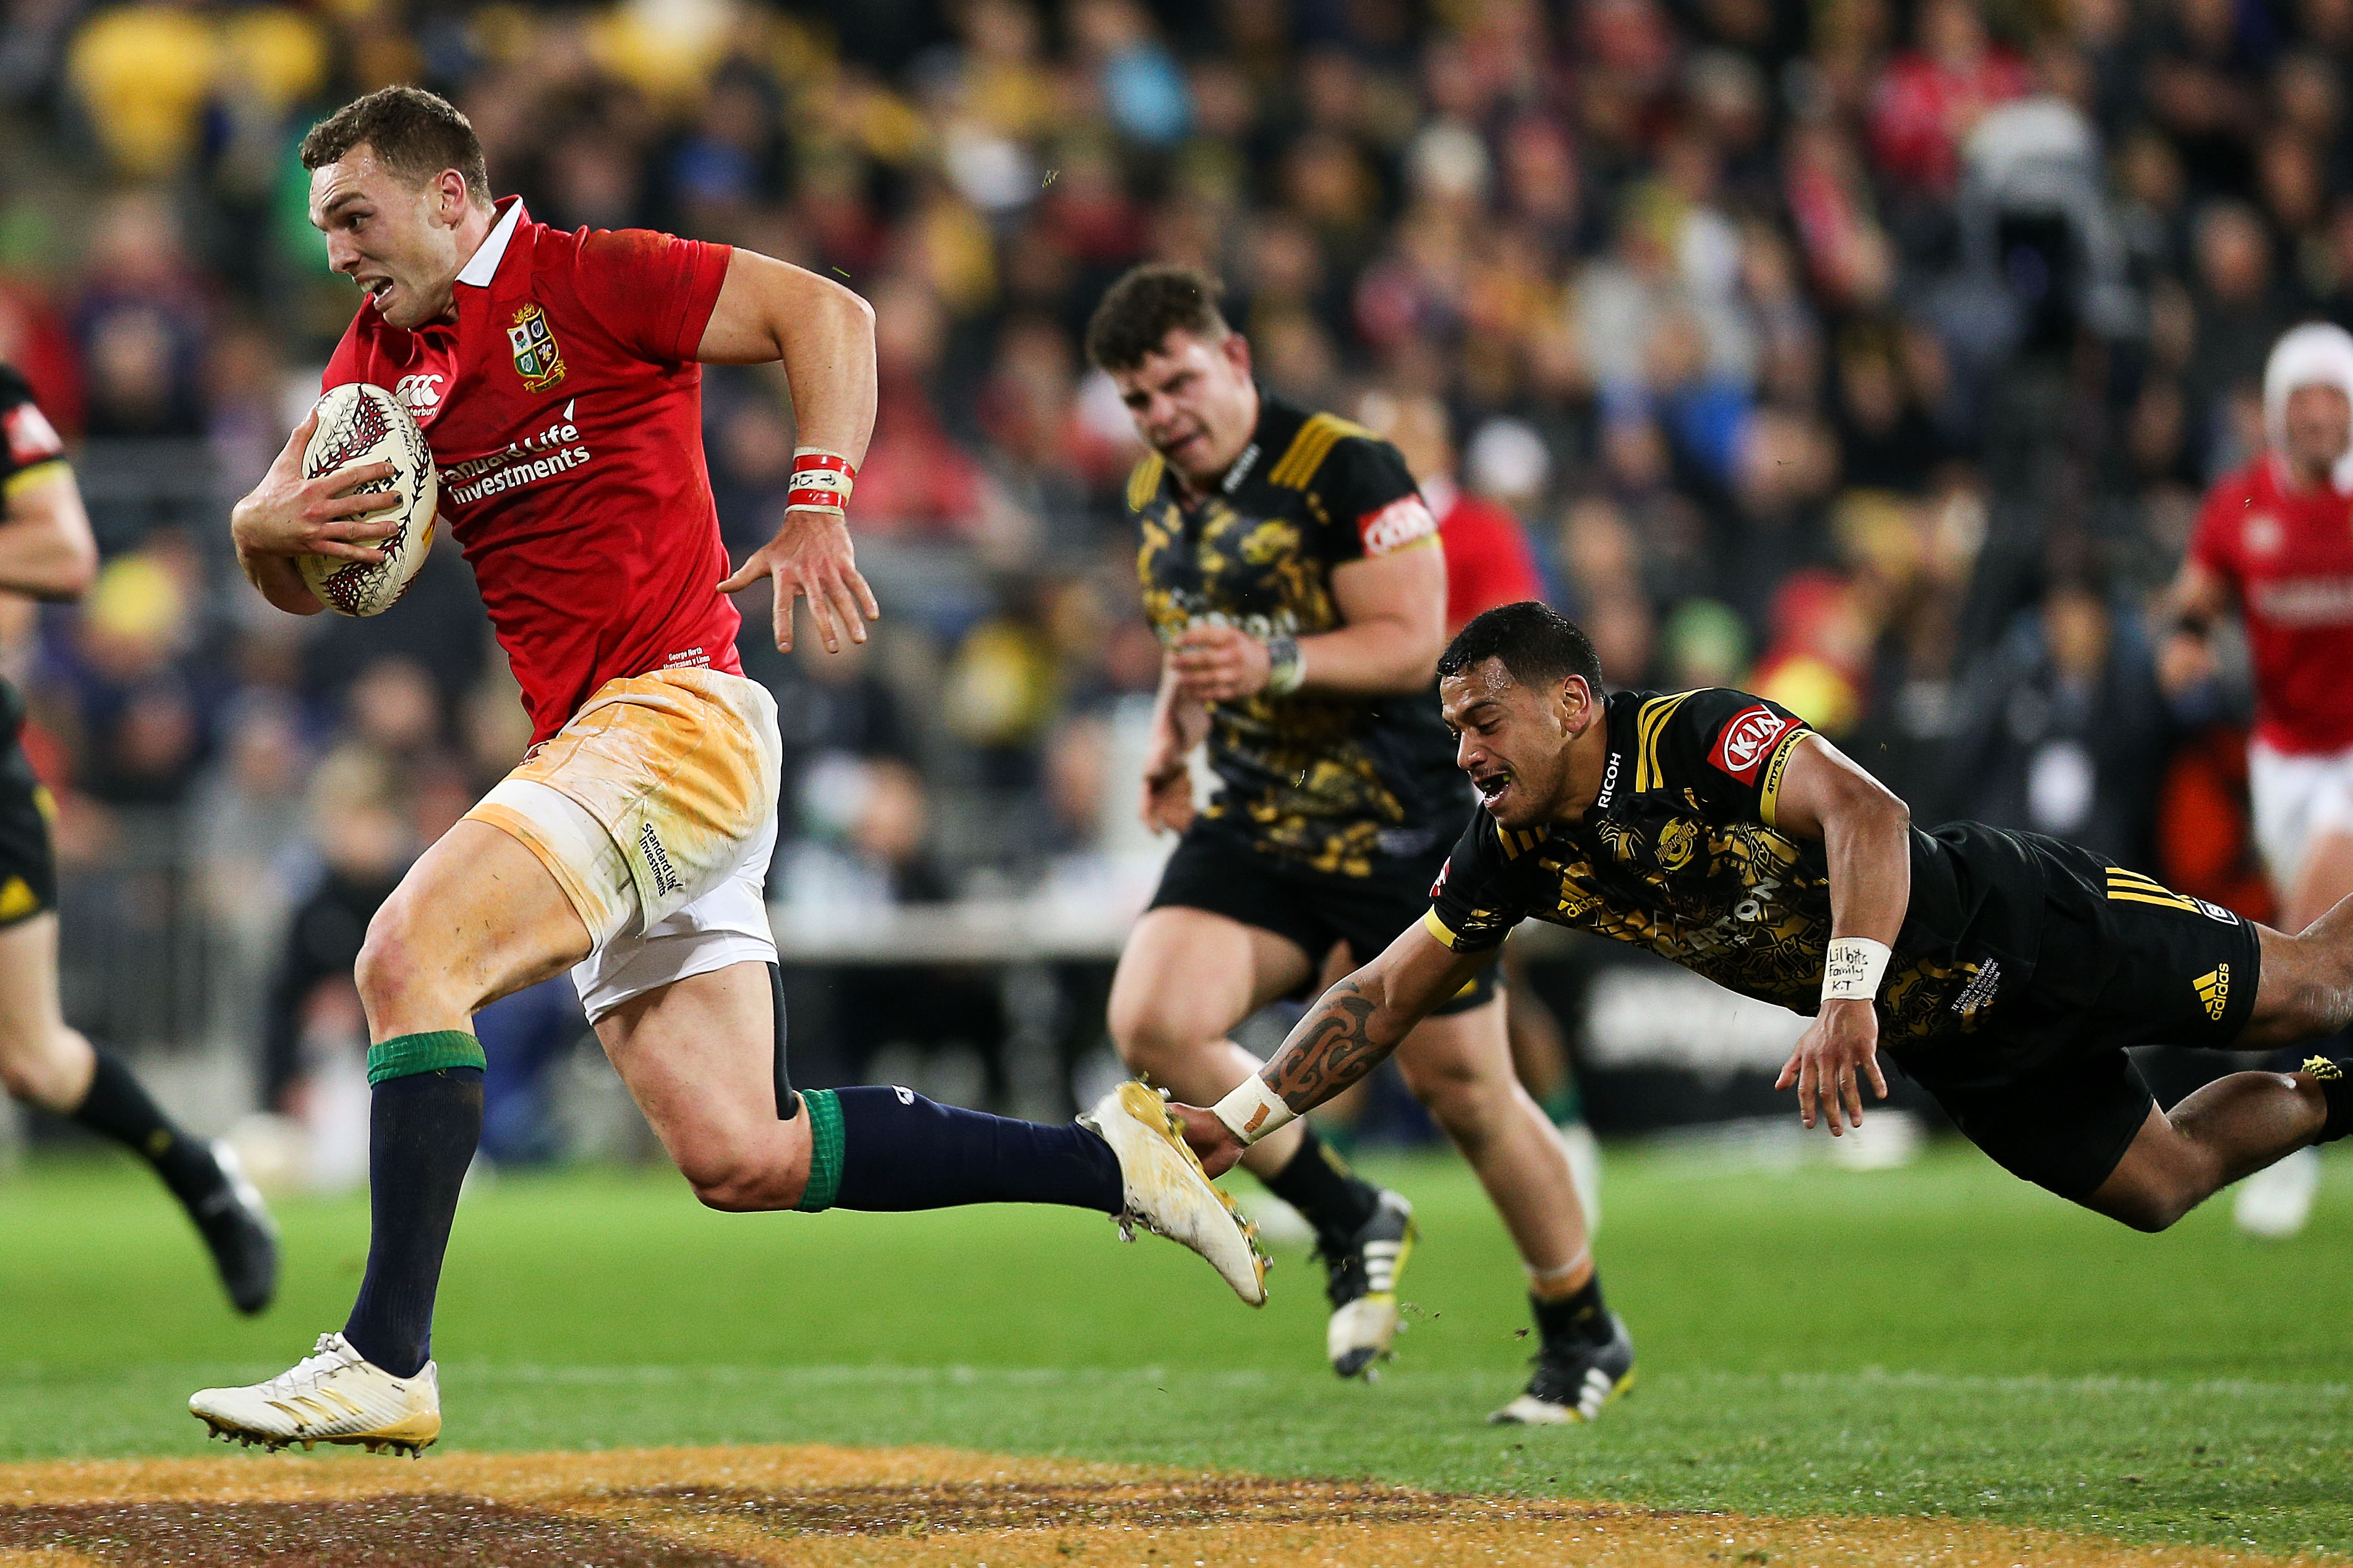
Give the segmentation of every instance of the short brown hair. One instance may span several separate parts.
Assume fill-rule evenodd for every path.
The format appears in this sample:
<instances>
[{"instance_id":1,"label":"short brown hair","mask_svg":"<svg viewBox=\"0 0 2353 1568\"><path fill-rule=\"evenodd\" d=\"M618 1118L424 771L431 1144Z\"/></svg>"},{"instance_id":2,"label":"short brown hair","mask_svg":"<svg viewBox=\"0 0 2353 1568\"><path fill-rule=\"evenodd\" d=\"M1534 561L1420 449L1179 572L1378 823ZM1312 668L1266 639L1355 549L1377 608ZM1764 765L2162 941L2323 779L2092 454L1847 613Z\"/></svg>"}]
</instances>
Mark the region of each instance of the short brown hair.
<instances>
[{"instance_id":1,"label":"short brown hair","mask_svg":"<svg viewBox=\"0 0 2353 1568\"><path fill-rule=\"evenodd\" d=\"M1170 265L1143 265L1131 269L1113 285L1093 312L1086 331L1085 348L1090 361L1103 370L1131 370L1159 349L1170 331L1182 330L1211 342L1223 340L1232 331L1218 306L1218 283L1197 268Z\"/></svg>"},{"instance_id":2,"label":"short brown hair","mask_svg":"<svg viewBox=\"0 0 2353 1568\"><path fill-rule=\"evenodd\" d=\"M301 165L310 172L335 163L364 143L373 148L383 165L397 177L420 185L451 168L462 174L470 195L486 207L492 201L483 149L468 118L446 100L424 89L396 84L360 97L311 129L299 149Z\"/></svg>"}]
</instances>

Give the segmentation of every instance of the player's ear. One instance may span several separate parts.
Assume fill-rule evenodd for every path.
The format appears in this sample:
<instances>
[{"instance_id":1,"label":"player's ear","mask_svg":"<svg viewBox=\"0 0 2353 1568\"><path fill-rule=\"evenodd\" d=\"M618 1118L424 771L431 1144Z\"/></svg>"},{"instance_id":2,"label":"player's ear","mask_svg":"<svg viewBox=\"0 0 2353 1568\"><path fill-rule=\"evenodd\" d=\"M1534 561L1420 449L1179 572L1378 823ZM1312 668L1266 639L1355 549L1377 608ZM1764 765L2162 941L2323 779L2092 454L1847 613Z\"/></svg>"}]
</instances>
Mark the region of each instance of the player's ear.
<instances>
[{"instance_id":1,"label":"player's ear","mask_svg":"<svg viewBox=\"0 0 2353 1568\"><path fill-rule=\"evenodd\" d=\"M1251 375L1252 366L1251 353L1247 338L1241 332L1229 331L1219 345L1219 350L1232 366L1247 380Z\"/></svg>"}]
</instances>

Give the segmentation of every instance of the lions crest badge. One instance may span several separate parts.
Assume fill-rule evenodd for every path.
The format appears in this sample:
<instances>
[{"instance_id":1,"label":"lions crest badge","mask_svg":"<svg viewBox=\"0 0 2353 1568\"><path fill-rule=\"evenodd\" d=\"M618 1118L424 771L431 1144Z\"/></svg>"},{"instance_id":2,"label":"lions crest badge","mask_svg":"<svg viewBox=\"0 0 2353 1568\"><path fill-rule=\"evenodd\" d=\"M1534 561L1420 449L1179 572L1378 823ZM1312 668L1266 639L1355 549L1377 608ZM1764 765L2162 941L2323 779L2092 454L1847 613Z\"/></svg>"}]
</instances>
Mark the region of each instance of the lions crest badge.
<instances>
[{"instance_id":1,"label":"lions crest badge","mask_svg":"<svg viewBox=\"0 0 2353 1568\"><path fill-rule=\"evenodd\" d=\"M526 303L516 310L507 332L512 348L513 363L528 392L538 393L562 381L567 371L543 310L535 303Z\"/></svg>"}]
</instances>

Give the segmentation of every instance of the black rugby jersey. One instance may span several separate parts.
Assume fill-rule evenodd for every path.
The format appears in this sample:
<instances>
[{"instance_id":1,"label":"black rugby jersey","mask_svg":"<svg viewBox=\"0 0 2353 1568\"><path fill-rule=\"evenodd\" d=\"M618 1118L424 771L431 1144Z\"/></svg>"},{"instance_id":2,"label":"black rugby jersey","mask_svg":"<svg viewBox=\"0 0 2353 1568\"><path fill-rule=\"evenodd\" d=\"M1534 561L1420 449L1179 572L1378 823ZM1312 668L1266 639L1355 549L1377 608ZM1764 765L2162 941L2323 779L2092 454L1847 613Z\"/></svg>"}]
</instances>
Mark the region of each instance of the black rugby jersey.
<instances>
[{"instance_id":1,"label":"black rugby jersey","mask_svg":"<svg viewBox=\"0 0 2353 1568\"><path fill-rule=\"evenodd\" d=\"M29 384L14 366L0 361L0 497L13 496L21 485L47 473L65 459L61 437L40 411Z\"/></svg>"},{"instance_id":2,"label":"black rugby jersey","mask_svg":"<svg viewBox=\"0 0 2353 1568\"><path fill-rule=\"evenodd\" d=\"M1160 457L1150 454L1131 475L1126 500L1141 535L1137 566L1146 612L1165 646L1197 623L1232 625L1258 638L1324 633L1343 624L1331 587L1331 569L1347 562L1437 543L1437 528L1398 448L1362 427L1327 414L1311 415L1263 394L1252 439L1215 491L1188 508ZM1430 856L1456 834L1471 800L1440 717L1434 685L1425 691L1377 698L1306 691L1212 704L1208 746L1221 784L1206 814L1212 825L1242 833L1259 848L1320 871L1366 878L1384 861Z\"/></svg>"},{"instance_id":3,"label":"black rugby jersey","mask_svg":"<svg viewBox=\"0 0 2353 1568\"><path fill-rule=\"evenodd\" d=\"M1609 747L1600 793L1582 822L1508 833L1480 805L1440 876L1424 928L1451 949L1467 953L1497 948L1521 919L1532 917L1650 949L1726 988L1810 1016L1817 1013L1832 911L1823 845L1786 836L1775 826L1778 788L1793 749L1811 731L1782 706L1734 689L1710 689L1674 694L1617 692L1604 701ZM2022 837L1964 822L1929 833L1910 829L1911 900L1879 997L1887 1043L1923 1042L1973 1032L2031 976L2040 939L2045 873Z\"/></svg>"}]
</instances>

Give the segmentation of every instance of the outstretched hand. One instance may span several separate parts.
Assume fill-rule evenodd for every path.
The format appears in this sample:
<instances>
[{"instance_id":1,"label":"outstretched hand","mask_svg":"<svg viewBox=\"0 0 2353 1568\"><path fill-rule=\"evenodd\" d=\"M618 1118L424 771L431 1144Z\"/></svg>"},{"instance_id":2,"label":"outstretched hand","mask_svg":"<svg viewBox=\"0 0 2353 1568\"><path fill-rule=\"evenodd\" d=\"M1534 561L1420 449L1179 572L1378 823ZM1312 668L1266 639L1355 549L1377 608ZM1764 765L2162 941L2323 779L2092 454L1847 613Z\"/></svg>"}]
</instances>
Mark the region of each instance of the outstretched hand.
<instances>
[{"instance_id":1,"label":"outstretched hand","mask_svg":"<svg viewBox=\"0 0 2353 1568\"><path fill-rule=\"evenodd\" d=\"M1209 1110L1172 1102L1166 1107L1179 1124L1187 1142L1199 1159L1207 1174L1214 1178L1231 1169L1240 1159L1244 1146L1219 1117Z\"/></svg>"},{"instance_id":2,"label":"outstretched hand","mask_svg":"<svg viewBox=\"0 0 2353 1568\"><path fill-rule=\"evenodd\" d=\"M1874 1005L1870 1000L1854 998L1825 1001L1820 1014L1800 1038L1773 1087L1778 1090L1797 1087L1801 1122L1810 1130L1816 1124L1818 1108L1834 1137L1843 1134L1843 1120L1859 1127L1863 1120L1861 1085L1866 1075L1879 1100L1887 1098L1887 1084L1876 1062L1878 1022Z\"/></svg>"},{"instance_id":3,"label":"outstretched hand","mask_svg":"<svg viewBox=\"0 0 2353 1568\"><path fill-rule=\"evenodd\" d=\"M869 585L855 565L854 550L844 518L840 514L789 510L775 538L750 556L740 568L719 585L718 592L732 595L765 575L774 579L774 626L776 647L789 653L793 645L794 600L806 595L818 635L828 652L839 652L844 631L852 642L867 641L866 622L880 618L880 608Z\"/></svg>"}]
</instances>

